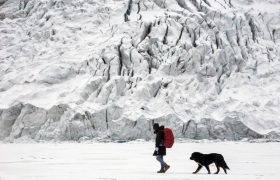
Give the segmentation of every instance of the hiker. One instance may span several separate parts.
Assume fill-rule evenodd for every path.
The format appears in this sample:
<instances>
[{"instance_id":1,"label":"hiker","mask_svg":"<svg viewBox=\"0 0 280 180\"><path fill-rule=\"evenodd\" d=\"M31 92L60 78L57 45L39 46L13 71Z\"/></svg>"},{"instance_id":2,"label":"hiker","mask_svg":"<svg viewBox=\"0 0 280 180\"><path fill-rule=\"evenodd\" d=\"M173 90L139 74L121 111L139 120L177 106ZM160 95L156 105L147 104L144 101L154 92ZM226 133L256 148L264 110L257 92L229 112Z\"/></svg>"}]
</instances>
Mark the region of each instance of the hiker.
<instances>
[{"instance_id":1,"label":"hiker","mask_svg":"<svg viewBox=\"0 0 280 180\"><path fill-rule=\"evenodd\" d=\"M154 134L156 134L155 145L155 150L153 154L153 156L156 156L156 159L160 162L161 166L161 169L156 173L165 173L170 167L169 165L164 162L163 157L164 156L166 155L166 148L164 144L164 126L159 126L158 122L153 125Z\"/></svg>"}]
</instances>

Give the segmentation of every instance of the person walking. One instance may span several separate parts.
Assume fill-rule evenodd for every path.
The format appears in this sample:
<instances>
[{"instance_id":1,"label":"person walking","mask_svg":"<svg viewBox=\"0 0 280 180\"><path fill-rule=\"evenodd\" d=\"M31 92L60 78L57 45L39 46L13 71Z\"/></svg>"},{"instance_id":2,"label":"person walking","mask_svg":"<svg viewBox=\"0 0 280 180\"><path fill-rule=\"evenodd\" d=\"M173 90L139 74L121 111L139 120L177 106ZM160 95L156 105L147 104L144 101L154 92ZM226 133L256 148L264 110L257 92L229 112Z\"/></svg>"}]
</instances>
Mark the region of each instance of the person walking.
<instances>
[{"instance_id":1,"label":"person walking","mask_svg":"<svg viewBox=\"0 0 280 180\"><path fill-rule=\"evenodd\" d=\"M161 168L157 173L164 173L171 167L164 161L163 156L167 155L166 154L166 148L164 144L164 126L159 126L158 122L153 125L154 134L156 134L155 143L155 150L153 154L153 156L156 156L156 159L160 162Z\"/></svg>"}]
</instances>

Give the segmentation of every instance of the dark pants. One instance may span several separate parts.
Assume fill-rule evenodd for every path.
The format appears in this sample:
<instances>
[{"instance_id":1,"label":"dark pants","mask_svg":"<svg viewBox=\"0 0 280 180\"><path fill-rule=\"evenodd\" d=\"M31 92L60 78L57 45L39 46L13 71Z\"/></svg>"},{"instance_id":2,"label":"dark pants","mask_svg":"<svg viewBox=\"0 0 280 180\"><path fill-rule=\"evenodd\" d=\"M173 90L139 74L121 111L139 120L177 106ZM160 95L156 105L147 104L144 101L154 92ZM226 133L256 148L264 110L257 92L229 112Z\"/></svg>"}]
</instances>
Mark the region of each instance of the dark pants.
<instances>
[{"instance_id":1,"label":"dark pants","mask_svg":"<svg viewBox=\"0 0 280 180\"><path fill-rule=\"evenodd\" d=\"M161 167L167 166L168 165L164 162L163 157L162 155L157 155L156 158L160 163L161 165Z\"/></svg>"}]
</instances>

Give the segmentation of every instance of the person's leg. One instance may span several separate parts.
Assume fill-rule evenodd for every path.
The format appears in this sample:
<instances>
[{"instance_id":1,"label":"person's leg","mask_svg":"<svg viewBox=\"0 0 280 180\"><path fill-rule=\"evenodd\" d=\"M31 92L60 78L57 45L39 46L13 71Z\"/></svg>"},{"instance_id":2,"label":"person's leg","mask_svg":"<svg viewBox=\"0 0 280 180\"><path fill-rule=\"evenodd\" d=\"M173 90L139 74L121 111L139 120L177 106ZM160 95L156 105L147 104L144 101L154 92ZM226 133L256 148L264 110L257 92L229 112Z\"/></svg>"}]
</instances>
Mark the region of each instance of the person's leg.
<instances>
[{"instance_id":1,"label":"person's leg","mask_svg":"<svg viewBox=\"0 0 280 180\"><path fill-rule=\"evenodd\" d=\"M164 173L165 172L164 168L166 163L163 161L163 156L161 155L157 155L156 158L160 163L161 165L161 169L157 172L160 173Z\"/></svg>"},{"instance_id":2,"label":"person's leg","mask_svg":"<svg viewBox=\"0 0 280 180\"><path fill-rule=\"evenodd\" d=\"M170 167L164 160L162 155L162 160L164 168L164 172L166 172Z\"/></svg>"},{"instance_id":3,"label":"person's leg","mask_svg":"<svg viewBox=\"0 0 280 180\"><path fill-rule=\"evenodd\" d=\"M155 158L160 162L161 166L165 166L168 165L164 162L163 157L162 155L159 155Z\"/></svg>"},{"instance_id":4,"label":"person's leg","mask_svg":"<svg viewBox=\"0 0 280 180\"><path fill-rule=\"evenodd\" d=\"M159 172L158 170L158 173L164 173L171 167L165 163L162 155L158 155L156 158L160 163L161 164L161 168Z\"/></svg>"}]
</instances>

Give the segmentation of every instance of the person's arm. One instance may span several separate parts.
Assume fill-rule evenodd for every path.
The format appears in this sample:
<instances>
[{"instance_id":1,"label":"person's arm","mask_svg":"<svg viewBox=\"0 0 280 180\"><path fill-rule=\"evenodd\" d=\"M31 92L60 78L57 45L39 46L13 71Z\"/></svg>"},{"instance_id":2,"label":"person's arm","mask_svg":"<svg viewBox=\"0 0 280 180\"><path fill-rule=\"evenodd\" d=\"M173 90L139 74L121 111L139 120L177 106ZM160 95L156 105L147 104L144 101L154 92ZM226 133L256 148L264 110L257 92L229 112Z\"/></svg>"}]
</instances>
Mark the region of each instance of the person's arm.
<instances>
[{"instance_id":1,"label":"person's arm","mask_svg":"<svg viewBox=\"0 0 280 180\"><path fill-rule=\"evenodd\" d=\"M156 135L156 143L155 144L157 145L154 145L158 148L160 144L161 140L160 136L160 132L159 131Z\"/></svg>"},{"instance_id":2,"label":"person's arm","mask_svg":"<svg viewBox=\"0 0 280 180\"><path fill-rule=\"evenodd\" d=\"M161 131L160 130L157 134L156 139L156 147L162 146L164 144L162 144L164 141L164 133Z\"/></svg>"}]
</instances>

